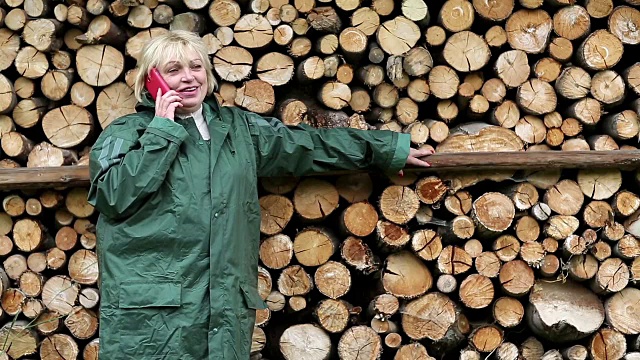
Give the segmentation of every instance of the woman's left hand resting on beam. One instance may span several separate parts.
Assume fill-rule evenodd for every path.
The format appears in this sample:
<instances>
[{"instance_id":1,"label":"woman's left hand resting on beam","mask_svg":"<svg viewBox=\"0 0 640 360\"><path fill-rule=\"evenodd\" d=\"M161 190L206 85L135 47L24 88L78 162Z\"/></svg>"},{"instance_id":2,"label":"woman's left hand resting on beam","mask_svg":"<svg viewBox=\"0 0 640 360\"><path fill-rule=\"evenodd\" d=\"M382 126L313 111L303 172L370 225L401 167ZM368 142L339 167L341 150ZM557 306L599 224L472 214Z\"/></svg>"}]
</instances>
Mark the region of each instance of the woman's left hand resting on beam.
<instances>
[{"instance_id":1,"label":"woman's left hand resting on beam","mask_svg":"<svg viewBox=\"0 0 640 360\"><path fill-rule=\"evenodd\" d=\"M411 148L409 155L406 162L406 165L421 167L430 167L431 165L430 163L420 158L434 154L434 149L417 149ZM402 176L404 175L403 170L400 170L399 175Z\"/></svg>"}]
</instances>

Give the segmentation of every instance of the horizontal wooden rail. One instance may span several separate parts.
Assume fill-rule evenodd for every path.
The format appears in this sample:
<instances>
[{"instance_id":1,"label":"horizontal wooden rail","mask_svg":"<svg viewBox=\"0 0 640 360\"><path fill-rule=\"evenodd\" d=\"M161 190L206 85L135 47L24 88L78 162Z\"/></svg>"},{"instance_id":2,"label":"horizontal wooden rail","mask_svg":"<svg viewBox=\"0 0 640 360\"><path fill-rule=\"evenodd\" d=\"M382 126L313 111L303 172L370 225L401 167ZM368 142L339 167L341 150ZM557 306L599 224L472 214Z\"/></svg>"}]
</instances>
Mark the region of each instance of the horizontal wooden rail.
<instances>
[{"instance_id":1,"label":"horizontal wooden rail","mask_svg":"<svg viewBox=\"0 0 640 360\"><path fill-rule=\"evenodd\" d=\"M490 152L468 153L447 153L430 155L427 160L433 165L429 168L407 168L406 172L444 172L486 170L523 170L556 169L615 168L626 170L640 168L640 151L543 151L539 152ZM89 182L89 171L87 166L64 166L66 167L0 169L0 190L31 188L45 188L79 186L87 186ZM322 175L335 175L353 173L353 171L336 171Z\"/></svg>"},{"instance_id":2,"label":"horizontal wooden rail","mask_svg":"<svg viewBox=\"0 0 640 360\"><path fill-rule=\"evenodd\" d=\"M0 169L0 190L6 190L30 188L51 188L60 187L87 186L89 183L89 168L86 166L64 166L62 167L17 168L13 169Z\"/></svg>"}]
</instances>

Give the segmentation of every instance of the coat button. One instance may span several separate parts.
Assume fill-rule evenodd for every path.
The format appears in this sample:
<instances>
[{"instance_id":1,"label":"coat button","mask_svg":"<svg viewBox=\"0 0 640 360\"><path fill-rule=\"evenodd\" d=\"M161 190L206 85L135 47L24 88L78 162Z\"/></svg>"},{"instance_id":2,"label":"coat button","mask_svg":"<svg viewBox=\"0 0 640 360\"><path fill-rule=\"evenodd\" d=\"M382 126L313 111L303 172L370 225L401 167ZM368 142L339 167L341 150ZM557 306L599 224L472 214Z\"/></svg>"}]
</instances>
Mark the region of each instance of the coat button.
<instances>
[{"instance_id":1,"label":"coat button","mask_svg":"<svg viewBox=\"0 0 640 360\"><path fill-rule=\"evenodd\" d=\"M218 217L218 213L216 213L218 212L214 213L214 217L217 218Z\"/></svg>"},{"instance_id":2,"label":"coat button","mask_svg":"<svg viewBox=\"0 0 640 360\"><path fill-rule=\"evenodd\" d=\"M218 328L213 328L212 331L214 334L218 332Z\"/></svg>"}]
</instances>

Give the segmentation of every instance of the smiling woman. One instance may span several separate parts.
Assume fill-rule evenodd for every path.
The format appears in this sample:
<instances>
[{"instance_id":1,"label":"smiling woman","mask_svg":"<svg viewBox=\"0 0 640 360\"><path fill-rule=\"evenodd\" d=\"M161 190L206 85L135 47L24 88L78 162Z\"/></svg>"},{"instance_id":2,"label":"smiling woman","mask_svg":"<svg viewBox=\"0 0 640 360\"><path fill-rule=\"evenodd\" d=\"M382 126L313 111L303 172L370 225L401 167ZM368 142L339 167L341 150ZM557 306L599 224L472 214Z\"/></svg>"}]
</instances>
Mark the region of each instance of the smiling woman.
<instances>
[{"instance_id":1,"label":"smiling woman","mask_svg":"<svg viewBox=\"0 0 640 360\"><path fill-rule=\"evenodd\" d=\"M287 127L279 120L229 106L220 106L211 94L216 86L204 41L198 35L182 31L170 31L151 39L141 51L134 88L138 101L137 112L116 119L103 130L91 151L89 201L100 213L97 228L97 245L101 279L100 325L100 357L111 359L177 358L186 360L212 358L248 360L257 310L267 307L257 289L261 215L257 182L259 176L300 176L338 170L366 169L381 172L399 172L405 165L430 166L418 158L432 153L410 149L410 135L391 131L356 130L351 128L315 129L303 124ZM167 87L155 90L155 103L145 86L151 74ZM248 81L235 97L253 98Z\"/></svg>"},{"instance_id":2,"label":"smiling woman","mask_svg":"<svg viewBox=\"0 0 640 360\"><path fill-rule=\"evenodd\" d=\"M193 33L176 31L167 35L164 41L151 42L141 57L135 84L135 96L141 102L145 81L151 69L156 68L171 90L163 94L156 101L156 115L172 115L168 117L173 118L174 112L178 114L188 114L192 113L200 108L206 96L211 94L217 86L207 54L207 50L201 39Z\"/></svg>"}]
</instances>

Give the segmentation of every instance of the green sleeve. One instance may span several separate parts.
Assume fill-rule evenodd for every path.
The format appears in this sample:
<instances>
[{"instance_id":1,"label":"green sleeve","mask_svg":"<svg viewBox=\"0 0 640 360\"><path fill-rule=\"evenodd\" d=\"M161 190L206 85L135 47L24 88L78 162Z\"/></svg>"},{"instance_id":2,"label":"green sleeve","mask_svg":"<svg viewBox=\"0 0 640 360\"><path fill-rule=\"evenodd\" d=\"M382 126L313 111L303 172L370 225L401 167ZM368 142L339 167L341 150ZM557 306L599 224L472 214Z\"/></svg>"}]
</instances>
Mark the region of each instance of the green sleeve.
<instances>
[{"instance_id":1,"label":"green sleeve","mask_svg":"<svg viewBox=\"0 0 640 360\"><path fill-rule=\"evenodd\" d=\"M361 130L349 128L317 129L304 125L289 128L275 118L263 117L247 111L247 120L256 152L258 176L298 176L314 174L335 170L373 170L389 173L397 172L404 167L410 148L410 135L392 131L374 130Z\"/></svg>"},{"instance_id":2,"label":"green sleeve","mask_svg":"<svg viewBox=\"0 0 640 360\"><path fill-rule=\"evenodd\" d=\"M88 200L101 213L113 219L126 217L136 211L147 196L158 189L177 154L181 143L188 135L187 131L179 124L166 118L156 117L146 127L140 127L134 124L140 122L139 115L134 114L111 124L101 133L90 153L90 186Z\"/></svg>"}]
</instances>

